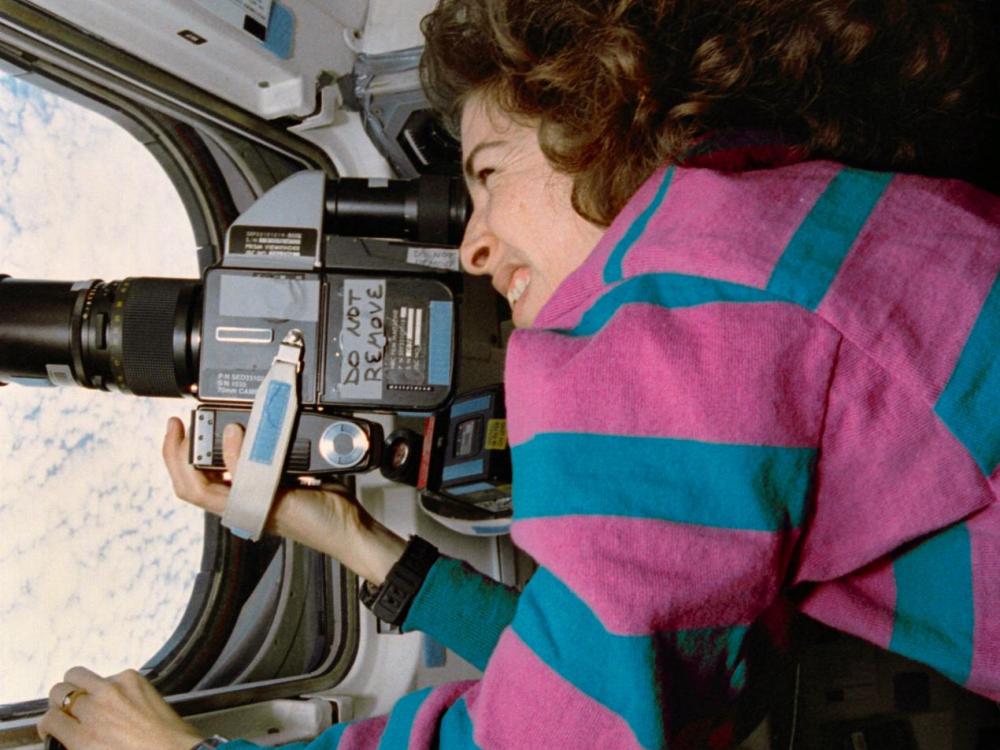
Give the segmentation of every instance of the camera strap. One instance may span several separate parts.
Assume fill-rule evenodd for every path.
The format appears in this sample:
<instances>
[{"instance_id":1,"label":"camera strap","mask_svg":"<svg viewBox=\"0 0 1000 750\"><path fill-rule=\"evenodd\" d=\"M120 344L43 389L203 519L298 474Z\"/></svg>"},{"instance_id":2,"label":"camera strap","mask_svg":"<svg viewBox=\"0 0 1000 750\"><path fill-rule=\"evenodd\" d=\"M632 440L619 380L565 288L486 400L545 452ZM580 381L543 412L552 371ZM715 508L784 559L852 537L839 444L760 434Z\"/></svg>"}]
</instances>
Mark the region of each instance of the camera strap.
<instances>
[{"instance_id":1,"label":"camera strap","mask_svg":"<svg viewBox=\"0 0 1000 750\"><path fill-rule=\"evenodd\" d=\"M222 523L238 536L256 541L261 537L282 472L299 405L298 373L301 367L304 341L301 332L293 329L284 338L266 376L257 391L228 501L222 517Z\"/></svg>"}]
</instances>

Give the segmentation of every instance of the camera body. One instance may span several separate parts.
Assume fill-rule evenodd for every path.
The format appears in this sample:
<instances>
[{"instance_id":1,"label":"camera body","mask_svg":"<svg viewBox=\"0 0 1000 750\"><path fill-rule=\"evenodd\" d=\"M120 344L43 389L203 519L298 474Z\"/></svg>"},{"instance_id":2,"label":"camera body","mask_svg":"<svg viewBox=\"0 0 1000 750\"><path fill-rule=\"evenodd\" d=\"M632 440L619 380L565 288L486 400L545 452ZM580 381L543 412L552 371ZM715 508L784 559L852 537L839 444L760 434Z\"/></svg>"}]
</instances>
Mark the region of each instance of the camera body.
<instances>
[{"instance_id":1,"label":"camera body","mask_svg":"<svg viewBox=\"0 0 1000 750\"><path fill-rule=\"evenodd\" d=\"M436 278L398 272L364 273L327 269L324 262L325 179L321 172L304 172L289 178L261 198L229 228L225 254L220 264L207 270L204 275L198 391L199 400L230 403L251 403L281 340L293 329L302 332L304 343L301 377L301 405L306 408L397 412L424 412L439 409L451 396L456 342L454 294L447 284Z\"/></svg>"},{"instance_id":2,"label":"camera body","mask_svg":"<svg viewBox=\"0 0 1000 750\"><path fill-rule=\"evenodd\" d=\"M302 350L298 392L298 416L285 473L287 478L366 470L379 464L383 436L378 424L346 416L355 410L397 413L425 413L440 409L452 395L456 343L456 305L452 289L438 278L397 271L360 272L325 266L324 227L327 223L326 179L320 172L295 174L261 198L229 228L223 260L204 274L198 385L197 396L205 403L191 423L204 439L192 441L192 463L207 468L220 467L221 431L230 420L246 424L239 408L248 409L269 369L280 342L294 330L301 336ZM385 181L373 181L372 191Z\"/></svg>"}]
</instances>

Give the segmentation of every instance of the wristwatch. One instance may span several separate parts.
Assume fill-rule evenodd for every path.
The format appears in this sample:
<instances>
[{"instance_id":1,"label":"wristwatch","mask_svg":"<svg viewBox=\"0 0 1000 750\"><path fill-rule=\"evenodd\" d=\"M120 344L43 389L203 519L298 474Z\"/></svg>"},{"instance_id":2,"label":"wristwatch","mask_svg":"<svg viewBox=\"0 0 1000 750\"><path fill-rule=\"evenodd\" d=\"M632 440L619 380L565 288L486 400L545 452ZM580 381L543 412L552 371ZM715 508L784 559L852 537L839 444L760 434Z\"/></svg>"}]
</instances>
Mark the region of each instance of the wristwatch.
<instances>
[{"instance_id":1,"label":"wristwatch","mask_svg":"<svg viewBox=\"0 0 1000 750\"><path fill-rule=\"evenodd\" d=\"M220 747L223 744L230 741L226 738L219 735L212 735L214 736L202 740L191 748L191 750L209 750Z\"/></svg>"},{"instance_id":2,"label":"wristwatch","mask_svg":"<svg viewBox=\"0 0 1000 750\"><path fill-rule=\"evenodd\" d=\"M381 586L376 587L366 582L359 589L359 600L381 620L391 625L398 626L402 624L413 600L423 583L430 569L439 556L437 548L427 541L418 536L412 536L406 546L402 555L390 570Z\"/></svg>"}]
</instances>

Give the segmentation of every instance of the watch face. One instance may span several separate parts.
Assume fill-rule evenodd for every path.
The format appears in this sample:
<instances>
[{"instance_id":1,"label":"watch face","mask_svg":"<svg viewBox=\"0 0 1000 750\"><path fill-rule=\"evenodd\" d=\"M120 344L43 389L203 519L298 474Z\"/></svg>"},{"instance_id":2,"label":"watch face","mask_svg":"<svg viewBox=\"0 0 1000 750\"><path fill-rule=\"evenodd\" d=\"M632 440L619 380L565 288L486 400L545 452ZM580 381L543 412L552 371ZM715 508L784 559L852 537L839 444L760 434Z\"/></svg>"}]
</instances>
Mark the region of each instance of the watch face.
<instances>
[{"instance_id":1,"label":"watch face","mask_svg":"<svg viewBox=\"0 0 1000 750\"><path fill-rule=\"evenodd\" d=\"M204 740L191 750L210 750L214 748L217 748L229 741L229 740L219 735L215 735Z\"/></svg>"}]
</instances>

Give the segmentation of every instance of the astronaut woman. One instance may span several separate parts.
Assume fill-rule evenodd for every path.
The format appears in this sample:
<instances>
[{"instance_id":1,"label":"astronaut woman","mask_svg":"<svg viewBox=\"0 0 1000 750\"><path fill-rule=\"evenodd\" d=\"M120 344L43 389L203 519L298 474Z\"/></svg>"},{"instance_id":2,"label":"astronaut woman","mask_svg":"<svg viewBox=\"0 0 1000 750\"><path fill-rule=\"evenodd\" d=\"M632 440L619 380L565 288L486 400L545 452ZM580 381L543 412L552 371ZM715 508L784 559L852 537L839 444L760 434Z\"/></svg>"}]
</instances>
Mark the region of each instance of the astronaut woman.
<instances>
[{"instance_id":1,"label":"astronaut woman","mask_svg":"<svg viewBox=\"0 0 1000 750\"><path fill-rule=\"evenodd\" d=\"M425 83L436 106L460 132L473 212L460 252L466 272L487 275L510 304L516 330L508 348L505 381L514 470L514 539L540 566L522 592L511 591L381 525L347 497L297 489L280 499L268 529L332 555L364 579L371 600L407 570L424 581L395 616L404 630L424 630L484 670L482 680L420 691L401 700L389 716L336 725L308 748L722 748L738 744L766 710L767 674L756 655L781 651L788 606L929 665L970 689L1000 700L1000 624L997 583L982 574L1000 559L1000 412L994 407L1000 395L1000 199L973 185L997 179L985 170L997 123L981 110L993 78L989 9L974 0L863 2L848 0L444 0L426 21ZM76 667L51 692L52 707L39 727L74 749L143 747L187 750L203 741L134 672L106 679ZM215 514L225 508L227 486L189 467L182 425L172 420L163 451L178 496ZM227 463L235 465L239 433L226 435ZM235 739L220 746L238 750L254 746Z\"/></svg>"}]
</instances>

